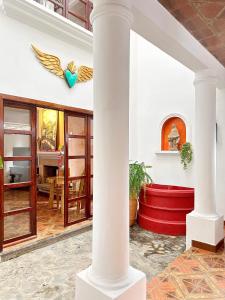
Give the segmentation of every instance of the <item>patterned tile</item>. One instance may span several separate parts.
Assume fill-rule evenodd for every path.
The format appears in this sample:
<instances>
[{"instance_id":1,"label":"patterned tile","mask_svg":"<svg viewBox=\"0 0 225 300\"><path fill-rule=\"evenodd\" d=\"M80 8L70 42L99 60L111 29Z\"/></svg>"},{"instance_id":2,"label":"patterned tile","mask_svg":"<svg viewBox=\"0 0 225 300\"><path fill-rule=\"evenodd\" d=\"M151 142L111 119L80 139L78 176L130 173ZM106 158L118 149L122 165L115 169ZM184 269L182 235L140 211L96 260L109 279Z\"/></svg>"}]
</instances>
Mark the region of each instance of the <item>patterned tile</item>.
<instances>
[{"instance_id":1,"label":"patterned tile","mask_svg":"<svg viewBox=\"0 0 225 300\"><path fill-rule=\"evenodd\" d=\"M148 286L148 299L155 300L165 300L178 299L176 300L184 299L182 294L180 290L178 289L177 284L173 277L166 273L164 273L157 277L154 277Z\"/></svg>"},{"instance_id":2,"label":"patterned tile","mask_svg":"<svg viewBox=\"0 0 225 300\"><path fill-rule=\"evenodd\" d=\"M214 284L203 272L202 274L198 274L180 275L176 276L176 280L186 300L187 299L213 299L216 297L220 297L224 295L219 291Z\"/></svg>"},{"instance_id":3,"label":"patterned tile","mask_svg":"<svg viewBox=\"0 0 225 300\"><path fill-rule=\"evenodd\" d=\"M225 300L225 252L224 248L220 249L217 253L211 253L211 252L199 249L193 247L187 251L186 251L169 264L167 268L160 274L152 279L152 280L148 285L148 300L164 300L168 299L191 300L198 300L202 299L209 300Z\"/></svg>"},{"instance_id":4,"label":"patterned tile","mask_svg":"<svg viewBox=\"0 0 225 300\"><path fill-rule=\"evenodd\" d=\"M202 264L203 265L208 269L214 271L218 270L219 271L225 270L225 257L223 256L207 255L208 256L204 256L200 258L199 258Z\"/></svg>"},{"instance_id":5,"label":"patterned tile","mask_svg":"<svg viewBox=\"0 0 225 300\"><path fill-rule=\"evenodd\" d=\"M221 270L216 272L211 272L208 274L211 280L215 285L217 287L221 290L222 293L224 293L224 299L225 297L225 271L220 272L222 271Z\"/></svg>"},{"instance_id":6,"label":"patterned tile","mask_svg":"<svg viewBox=\"0 0 225 300\"><path fill-rule=\"evenodd\" d=\"M184 255L182 255L179 257L170 264L167 269L167 272L171 273L172 271L173 273L174 274L187 274L199 272L204 272L205 270L205 269L200 263L198 259L192 256Z\"/></svg>"}]
</instances>

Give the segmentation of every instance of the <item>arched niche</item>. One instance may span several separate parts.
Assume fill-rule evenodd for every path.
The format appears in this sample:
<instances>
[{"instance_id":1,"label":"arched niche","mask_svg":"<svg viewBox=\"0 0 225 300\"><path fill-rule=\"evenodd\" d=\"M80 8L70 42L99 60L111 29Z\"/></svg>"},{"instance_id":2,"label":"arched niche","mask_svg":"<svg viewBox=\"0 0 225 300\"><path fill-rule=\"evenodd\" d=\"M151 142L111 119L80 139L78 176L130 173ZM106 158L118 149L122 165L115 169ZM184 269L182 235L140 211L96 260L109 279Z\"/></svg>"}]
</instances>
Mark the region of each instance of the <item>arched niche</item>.
<instances>
[{"instance_id":1,"label":"arched niche","mask_svg":"<svg viewBox=\"0 0 225 300\"><path fill-rule=\"evenodd\" d=\"M175 116L171 116L165 120L162 126L161 133L161 151L169 151L169 149L168 136L171 131L173 124L175 124L178 130L180 136L180 140L178 146L179 150L183 144L186 143L186 127L185 123L181 117Z\"/></svg>"}]
</instances>

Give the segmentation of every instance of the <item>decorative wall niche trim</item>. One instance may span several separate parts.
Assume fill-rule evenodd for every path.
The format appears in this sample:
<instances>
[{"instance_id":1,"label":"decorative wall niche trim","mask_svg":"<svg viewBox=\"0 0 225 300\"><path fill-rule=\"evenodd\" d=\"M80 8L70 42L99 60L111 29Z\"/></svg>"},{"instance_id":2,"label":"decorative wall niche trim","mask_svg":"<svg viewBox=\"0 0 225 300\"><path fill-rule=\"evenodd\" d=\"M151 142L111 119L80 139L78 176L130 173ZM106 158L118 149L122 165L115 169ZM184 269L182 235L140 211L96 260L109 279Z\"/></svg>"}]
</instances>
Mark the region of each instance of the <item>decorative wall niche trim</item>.
<instances>
[{"instance_id":1,"label":"decorative wall niche trim","mask_svg":"<svg viewBox=\"0 0 225 300\"><path fill-rule=\"evenodd\" d=\"M92 49L93 34L87 30L80 26L69 20L40 4L32 0L3 0L4 9L7 15L19 21L51 35L67 42L76 42L76 45L84 46Z\"/></svg>"},{"instance_id":2,"label":"decorative wall niche trim","mask_svg":"<svg viewBox=\"0 0 225 300\"><path fill-rule=\"evenodd\" d=\"M162 150L154 153L157 155L162 155L165 156L163 155L171 156L175 156L179 155L179 151L164 151Z\"/></svg>"},{"instance_id":3,"label":"decorative wall niche trim","mask_svg":"<svg viewBox=\"0 0 225 300\"><path fill-rule=\"evenodd\" d=\"M162 133L163 127L166 121L172 118L180 118L184 123L186 127L186 141L191 142L191 129L189 124L191 124L186 120L188 119L181 114L177 113L172 113L170 114L165 116L160 123L159 128L158 149L159 150L155 152L155 154L160 155L178 155L179 153L179 151L166 151L162 150Z\"/></svg>"}]
</instances>

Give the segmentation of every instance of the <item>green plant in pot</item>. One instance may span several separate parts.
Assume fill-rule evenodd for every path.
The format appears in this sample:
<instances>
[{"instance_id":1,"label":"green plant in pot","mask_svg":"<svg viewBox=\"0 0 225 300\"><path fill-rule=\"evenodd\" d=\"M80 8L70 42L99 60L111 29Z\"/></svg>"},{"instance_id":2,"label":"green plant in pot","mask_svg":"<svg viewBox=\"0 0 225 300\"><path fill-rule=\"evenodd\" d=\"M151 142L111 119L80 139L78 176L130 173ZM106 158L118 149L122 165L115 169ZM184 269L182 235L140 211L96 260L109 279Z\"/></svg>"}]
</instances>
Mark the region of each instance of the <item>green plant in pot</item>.
<instances>
[{"instance_id":1,"label":"green plant in pot","mask_svg":"<svg viewBox=\"0 0 225 300\"><path fill-rule=\"evenodd\" d=\"M184 169L187 169L191 162L192 162L193 154L192 146L190 142L186 142L188 143L183 144L180 150L180 152L181 164L182 164Z\"/></svg>"},{"instance_id":2,"label":"green plant in pot","mask_svg":"<svg viewBox=\"0 0 225 300\"><path fill-rule=\"evenodd\" d=\"M131 226L135 223L136 219L137 211L137 205L140 192L141 189L144 184L147 184L152 182L152 180L151 176L147 173L147 169L152 167L151 166L147 166L143 163L144 162L140 163L136 161L135 162L131 162L129 165L129 187L130 207L130 226Z\"/></svg>"}]
</instances>

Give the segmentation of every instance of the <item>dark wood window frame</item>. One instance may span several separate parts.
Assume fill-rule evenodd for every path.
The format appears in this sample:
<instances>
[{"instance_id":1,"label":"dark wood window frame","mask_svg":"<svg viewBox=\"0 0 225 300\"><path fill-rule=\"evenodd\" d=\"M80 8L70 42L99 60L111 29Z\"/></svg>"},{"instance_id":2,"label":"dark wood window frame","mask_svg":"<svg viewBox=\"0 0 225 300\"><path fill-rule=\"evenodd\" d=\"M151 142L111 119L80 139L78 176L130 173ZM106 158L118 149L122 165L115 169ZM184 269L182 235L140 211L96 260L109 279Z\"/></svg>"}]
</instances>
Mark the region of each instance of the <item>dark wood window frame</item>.
<instances>
[{"instance_id":1,"label":"dark wood window frame","mask_svg":"<svg viewBox=\"0 0 225 300\"><path fill-rule=\"evenodd\" d=\"M93 4L91 1L87 0L77 0L84 5L84 15L81 15L76 12L69 9L69 0L62 0L61 2L56 0L47 0L50 2L54 5L54 11L58 13L59 8L62 11L61 15L68 19L69 19L70 16L76 17L75 18L84 23L84 27L88 30L90 31L92 30L92 26L90 20L90 15L93 8Z\"/></svg>"}]
</instances>

